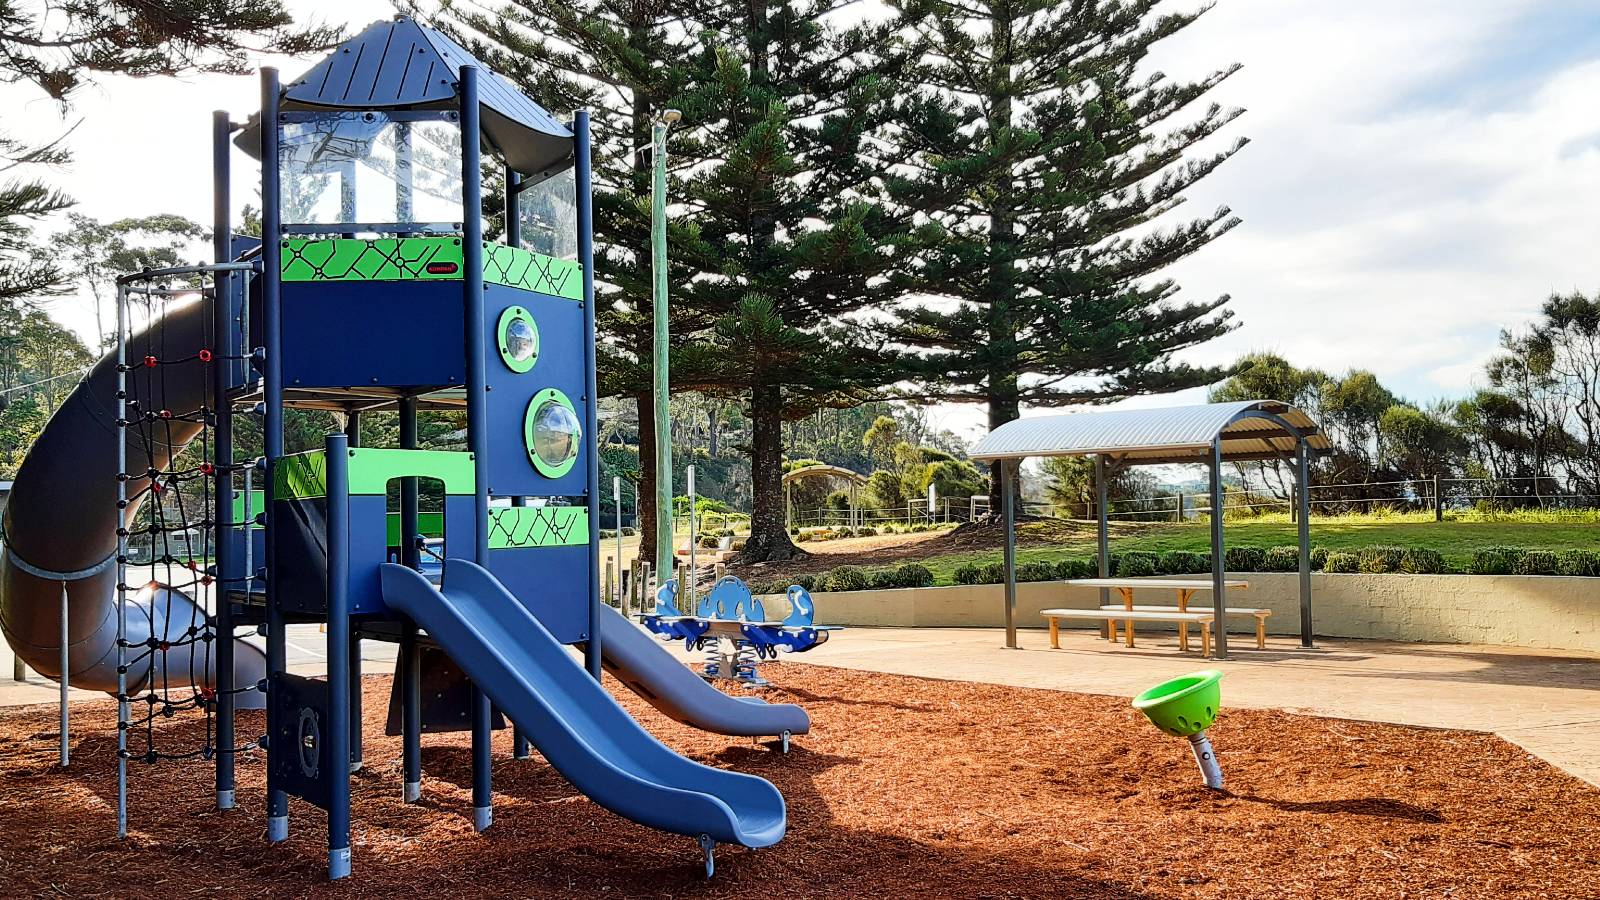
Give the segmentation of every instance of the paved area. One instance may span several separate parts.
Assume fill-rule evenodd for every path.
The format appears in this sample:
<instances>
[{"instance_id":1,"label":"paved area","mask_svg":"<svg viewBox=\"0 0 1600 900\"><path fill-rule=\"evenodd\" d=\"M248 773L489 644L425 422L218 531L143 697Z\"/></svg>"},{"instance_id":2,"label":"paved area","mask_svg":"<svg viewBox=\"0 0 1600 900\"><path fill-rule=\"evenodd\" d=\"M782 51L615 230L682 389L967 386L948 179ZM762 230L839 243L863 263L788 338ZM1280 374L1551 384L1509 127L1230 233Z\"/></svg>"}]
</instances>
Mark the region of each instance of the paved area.
<instances>
[{"instance_id":1,"label":"paved area","mask_svg":"<svg viewBox=\"0 0 1600 900\"><path fill-rule=\"evenodd\" d=\"M1062 632L1060 651L1050 649L1043 630L1019 631L1020 650L1005 649L1000 629L851 628L807 655L783 655L784 664L821 664L861 670L1130 697L1160 680L1212 665L1225 671L1224 690L1228 705L1282 709L1334 717L1493 732L1574 775L1600 786L1600 654L1482 646L1322 640L1315 650L1303 650L1291 639L1270 639L1264 652L1235 645L1232 660L1217 662L1178 653L1174 636L1150 635L1131 651L1076 629ZM0 644L0 705L56 702L56 684L31 673L25 683L11 681L11 654ZM315 626L294 626L289 639L290 669L310 675L322 671L321 637ZM362 653L371 673L392 672L395 645L366 641ZM73 691L74 699L96 699L105 695Z\"/></svg>"}]
</instances>

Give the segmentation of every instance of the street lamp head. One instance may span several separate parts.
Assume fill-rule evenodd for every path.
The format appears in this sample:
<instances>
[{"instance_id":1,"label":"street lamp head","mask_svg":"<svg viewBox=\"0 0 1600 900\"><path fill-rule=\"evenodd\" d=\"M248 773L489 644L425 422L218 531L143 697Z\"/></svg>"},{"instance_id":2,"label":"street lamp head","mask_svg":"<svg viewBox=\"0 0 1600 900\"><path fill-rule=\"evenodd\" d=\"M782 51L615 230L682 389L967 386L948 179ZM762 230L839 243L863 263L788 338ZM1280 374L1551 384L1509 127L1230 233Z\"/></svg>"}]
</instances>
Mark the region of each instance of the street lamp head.
<instances>
[{"instance_id":1,"label":"street lamp head","mask_svg":"<svg viewBox=\"0 0 1600 900\"><path fill-rule=\"evenodd\" d=\"M677 124L680 120L682 116L681 111L676 109L666 109L662 114L661 119L663 123L669 126Z\"/></svg>"}]
</instances>

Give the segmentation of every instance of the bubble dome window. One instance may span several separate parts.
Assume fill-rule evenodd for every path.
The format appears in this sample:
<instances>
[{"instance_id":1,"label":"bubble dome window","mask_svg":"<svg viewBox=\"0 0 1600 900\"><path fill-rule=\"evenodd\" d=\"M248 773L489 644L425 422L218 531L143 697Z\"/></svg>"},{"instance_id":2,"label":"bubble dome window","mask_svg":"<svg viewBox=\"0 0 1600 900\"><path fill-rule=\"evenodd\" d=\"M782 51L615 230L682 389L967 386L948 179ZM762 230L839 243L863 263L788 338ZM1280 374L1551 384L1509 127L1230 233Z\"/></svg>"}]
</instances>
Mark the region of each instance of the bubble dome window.
<instances>
[{"instance_id":1,"label":"bubble dome window","mask_svg":"<svg viewBox=\"0 0 1600 900\"><path fill-rule=\"evenodd\" d=\"M514 372L521 373L529 371L537 361L540 345L538 328L531 314L523 307L513 306L506 309L499 319L498 328L498 343L500 355L505 365Z\"/></svg>"},{"instance_id":2,"label":"bubble dome window","mask_svg":"<svg viewBox=\"0 0 1600 900\"><path fill-rule=\"evenodd\" d=\"M547 388L536 394L530 402L525 417L525 441L531 463L542 474L551 478L558 478L566 474L576 462L582 438L582 425L572 404L565 394L558 390Z\"/></svg>"}]
</instances>

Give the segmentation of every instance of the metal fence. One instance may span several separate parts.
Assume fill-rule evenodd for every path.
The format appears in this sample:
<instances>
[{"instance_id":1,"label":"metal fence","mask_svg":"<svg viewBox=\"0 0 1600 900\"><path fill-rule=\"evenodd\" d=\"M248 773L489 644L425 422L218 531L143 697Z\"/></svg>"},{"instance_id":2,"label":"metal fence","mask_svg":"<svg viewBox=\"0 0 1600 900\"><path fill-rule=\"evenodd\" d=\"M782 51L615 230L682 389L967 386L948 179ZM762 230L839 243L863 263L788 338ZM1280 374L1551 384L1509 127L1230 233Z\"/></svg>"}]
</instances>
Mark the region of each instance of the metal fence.
<instances>
[{"instance_id":1,"label":"metal fence","mask_svg":"<svg viewBox=\"0 0 1600 900\"><path fill-rule=\"evenodd\" d=\"M1600 510L1600 494L1572 491L1550 477L1481 478L1440 476L1428 478L1312 485L1308 505L1319 515L1385 512L1404 513L1430 513L1436 521L1466 510L1505 512L1521 509ZM792 511L790 525L801 527L965 522L988 516L989 502L987 495L968 498L938 498L931 515L926 501L895 508L850 510L827 507ZM1210 514L1210 494L1199 490L1111 500L1107 518L1126 521L1179 522ZM1280 512L1294 515L1294 496L1276 497L1265 491L1225 489L1222 507L1225 517ZM1094 519L1096 510L1089 504L1064 507L1049 502L1024 501L1018 510L1025 515L1066 519Z\"/></svg>"}]
</instances>

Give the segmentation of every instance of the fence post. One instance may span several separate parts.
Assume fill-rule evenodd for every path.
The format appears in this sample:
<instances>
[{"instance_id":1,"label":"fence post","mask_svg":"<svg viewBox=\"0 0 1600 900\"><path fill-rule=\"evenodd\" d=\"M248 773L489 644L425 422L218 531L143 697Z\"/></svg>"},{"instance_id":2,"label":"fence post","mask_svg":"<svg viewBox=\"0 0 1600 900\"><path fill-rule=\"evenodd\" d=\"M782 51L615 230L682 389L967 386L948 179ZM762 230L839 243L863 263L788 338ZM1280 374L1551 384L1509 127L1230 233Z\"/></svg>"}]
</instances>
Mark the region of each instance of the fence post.
<instances>
[{"instance_id":1,"label":"fence post","mask_svg":"<svg viewBox=\"0 0 1600 900\"><path fill-rule=\"evenodd\" d=\"M1432 475L1432 486L1434 513L1435 521L1438 522L1442 521L1443 513L1443 502L1441 490L1441 481L1438 474Z\"/></svg>"},{"instance_id":2,"label":"fence post","mask_svg":"<svg viewBox=\"0 0 1600 900\"><path fill-rule=\"evenodd\" d=\"M1184 516L1184 494L1180 490L1177 494L1177 498L1175 518L1175 522L1182 524Z\"/></svg>"}]
</instances>

